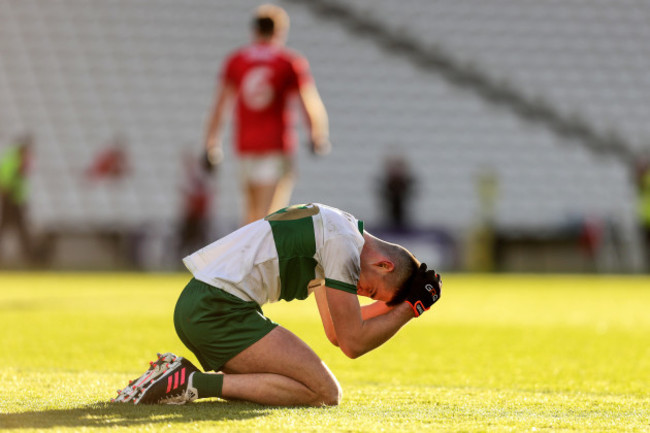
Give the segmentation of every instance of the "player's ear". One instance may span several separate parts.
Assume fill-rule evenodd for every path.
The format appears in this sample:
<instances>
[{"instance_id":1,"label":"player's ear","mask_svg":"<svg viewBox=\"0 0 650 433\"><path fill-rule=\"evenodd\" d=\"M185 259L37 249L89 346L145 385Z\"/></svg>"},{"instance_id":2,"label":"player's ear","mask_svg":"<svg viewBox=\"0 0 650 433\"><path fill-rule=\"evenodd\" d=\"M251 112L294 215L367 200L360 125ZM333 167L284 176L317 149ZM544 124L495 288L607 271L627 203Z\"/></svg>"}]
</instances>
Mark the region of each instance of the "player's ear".
<instances>
[{"instance_id":1,"label":"player's ear","mask_svg":"<svg viewBox=\"0 0 650 433\"><path fill-rule=\"evenodd\" d=\"M393 262L389 260L381 260L377 262L374 264L382 270L387 272L391 272L393 271L395 266Z\"/></svg>"}]
</instances>

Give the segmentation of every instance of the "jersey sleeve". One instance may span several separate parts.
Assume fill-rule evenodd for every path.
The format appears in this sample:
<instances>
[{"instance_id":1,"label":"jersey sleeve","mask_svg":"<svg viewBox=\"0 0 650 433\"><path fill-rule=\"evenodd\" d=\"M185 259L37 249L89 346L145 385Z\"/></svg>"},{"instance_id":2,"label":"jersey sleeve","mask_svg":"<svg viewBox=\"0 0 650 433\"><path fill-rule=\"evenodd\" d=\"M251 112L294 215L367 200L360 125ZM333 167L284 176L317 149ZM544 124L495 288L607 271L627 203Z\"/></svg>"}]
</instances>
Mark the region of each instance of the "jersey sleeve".
<instances>
[{"instance_id":1,"label":"jersey sleeve","mask_svg":"<svg viewBox=\"0 0 650 433\"><path fill-rule=\"evenodd\" d=\"M309 64L306 58L301 56L297 56L292 59L291 65L295 78L295 87L299 88L314 81L310 70Z\"/></svg>"},{"instance_id":2,"label":"jersey sleeve","mask_svg":"<svg viewBox=\"0 0 650 433\"><path fill-rule=\"evenodd\" d=\"M320 253L320 263L323 269L325 280L325 286L355 294L357 293L357 285L360 273L360 249L358 244L352 239L342 236L328 240L324 245Z\"/></svg>"},{"instance_id":3,"label":"jersey sleeve","mask_svg":"<svg viewBox=\"0 0 650 433\"><path fill-rule=\"evenodd\" d=\"M229 82L236 83L238 79L237 70L238 60L239 56L235 53L231 53L225 60L222 66L220 74L220 79L224 82Z\"/></svg>"}]
</instances>

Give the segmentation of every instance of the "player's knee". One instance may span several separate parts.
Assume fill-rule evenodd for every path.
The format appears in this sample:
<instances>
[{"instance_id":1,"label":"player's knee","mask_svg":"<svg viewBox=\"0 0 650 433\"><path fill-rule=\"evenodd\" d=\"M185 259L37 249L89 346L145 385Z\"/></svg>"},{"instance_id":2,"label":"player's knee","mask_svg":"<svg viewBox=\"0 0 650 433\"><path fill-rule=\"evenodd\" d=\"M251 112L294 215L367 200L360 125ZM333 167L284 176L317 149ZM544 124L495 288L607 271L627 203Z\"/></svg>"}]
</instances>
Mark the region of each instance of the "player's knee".
<instances>
[{"instance_id":1,"label":"player's knee","mask_svg":"<svg viewBox=\"0 0 650 433\"><path fill-rule=\"evenodd\" d=\"M342 390L338 381L334 378L327 383L323 385L319 391L318 396L316 403L317 406L336 406L340 404L342 397Z\"/></svg>"}]
</instances>

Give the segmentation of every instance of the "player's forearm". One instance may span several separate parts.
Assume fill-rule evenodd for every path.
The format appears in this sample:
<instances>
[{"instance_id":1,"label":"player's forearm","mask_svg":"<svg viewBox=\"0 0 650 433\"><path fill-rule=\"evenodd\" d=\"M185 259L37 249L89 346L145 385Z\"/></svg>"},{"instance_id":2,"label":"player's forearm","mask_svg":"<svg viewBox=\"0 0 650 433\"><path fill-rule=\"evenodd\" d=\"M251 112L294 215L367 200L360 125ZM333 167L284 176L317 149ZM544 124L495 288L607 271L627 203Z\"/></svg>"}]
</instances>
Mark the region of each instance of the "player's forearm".
<instances>
[{"instance_id":1,"label":"player's forearm","mask_svg":"<svg viewBox=\"0 0 650 433\"><path fill-rule=\"evenodd\" d=\"M205 136L205 145L206 151L221 147L220 137L230 100L234 97L235 93L234 86L227 84L222 84L217 95L214 107L210 115Z\"/></svg>"},{"instance_id":2,"label":"player's forearm","mask_svg":"<svg viewBox=\"0 0 650 433\"><path fill-rule=\"evenodd\" d=\"M221 146L220 141L221 131L223 122L222 118L222 114L216 112L216 110L211 116L208 125L206 129L204 145L205 145L205 150L208 151L217 148Z\"/></svg>"},{"instance_id":3,"label":"player's forearm","mask_svg":"<svg viewBox=\"0 0 650 433\"><path fill-rule=\"evenodd\" d=\"M338 346L338 341L326 298L325 287L321 286L314 291L314 294L321 319L324 329L326 335L328 339L333 345Z\"/></svg>"},{"instance_id":4,"label":"player's forearm","mask_svg":"<svg viewBox=\"0 0 650 433\"><path fill-rule=\"evenodd\" d=\"M339 345L345 354L351 358L356 358L382 345L391 338L410 320L414 317L413 311L407 304L403 303L382 314L376 316L366 320L362 320L357 329L348 329L337 334L339 341Z\"/></svg>"},{"instance_id":5,"label":"player's forearm","mask_svg":"<svg viewBox=\"0 0 650 433\"><path fill-rule=\"evenodd\" d=\"M313 139L316 140L322 139L323 140L329 139L329 120L326 112L324 107L321 103L321 107L316 109L312 114L310 123L311 125L311 134Z\"/></svg>"},{"instance_id":6,"label":"player's forearm","mask_svg":"<svg viewBox=\"0 0 650 433\"><path fill-rule=\"evenodd\" d=\"M301 90L301 97L303 104L309 123L312 140L317 141L329 139L329 120L327 112L318 92L315 86L309 85L302 89Z\"/></svg>"},{"instance_id":7,"label":"player's forearm","mask_svg":"<svg viewBox=\"0 0 650 433\"><path fill-rule=\"evenodd\" d=\"M387 306L385 302L381 301L376 301L372 303L365 305L361 307L361 312L363 320L367 320L380 315L385 314L394 308Z\"/></svg>"}]
</instances>

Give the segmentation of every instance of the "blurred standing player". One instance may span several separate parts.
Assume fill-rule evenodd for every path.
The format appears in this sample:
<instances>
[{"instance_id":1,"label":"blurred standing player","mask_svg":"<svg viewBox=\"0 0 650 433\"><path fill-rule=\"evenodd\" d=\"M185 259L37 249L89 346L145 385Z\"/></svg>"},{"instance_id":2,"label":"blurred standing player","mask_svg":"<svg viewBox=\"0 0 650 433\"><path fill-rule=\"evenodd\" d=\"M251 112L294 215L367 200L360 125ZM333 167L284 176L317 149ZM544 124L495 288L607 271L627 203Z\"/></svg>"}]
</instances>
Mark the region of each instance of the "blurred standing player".
<instances>
[{"instance_id":1,"label":"blurred standing player","mask_svg":"<svg viewBox=\"0 0 650 433\"><path fill-rule=\"evenodd\" d=\"M28 175L31 158L33 139L31 135L25 135L17 140L16 144L4 152L0 157L0 205L1 209L0 220L0 247L7 231L12 227L16 229L26 259L31 262L33 258L32 242L28 227L27 219Z\"/></svg>"},{"instance_id":2,"label":"blurred standing player","mask_svg":"<svg viewBox=\"0 0 650 433\"><path fill-rule=\"evenodd\" d=\"M328 116L311 74L307 60L296 52L284 47L289 27L289 17L282 8L272 5L262 5L257 9L253 22L253 42L237 50L228 57L223 67L214 107L208 122L205 141L206 160L210 168L221 162L223 153L221 139L225 117L233 101L235 102L235 135L236 153L240 161L240 174L243 185L245 205L245 223L250 223L288 205L294 185L294 154L297 138L291 120L291 113L288 106L292 96L297 94L305 112L310 130L310 138L313 152L319 155L327 154L330 149Z\"/></svg>"}]
</instances>

